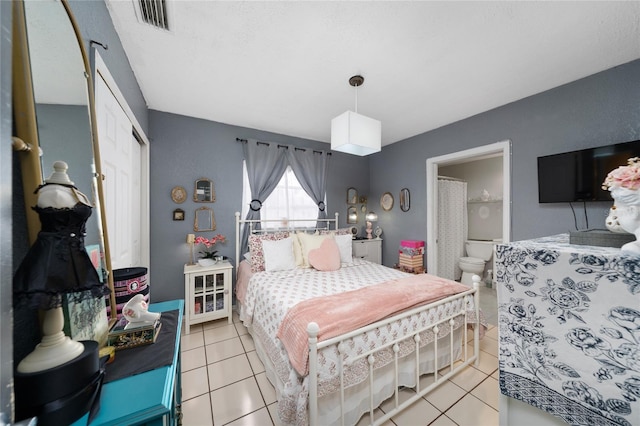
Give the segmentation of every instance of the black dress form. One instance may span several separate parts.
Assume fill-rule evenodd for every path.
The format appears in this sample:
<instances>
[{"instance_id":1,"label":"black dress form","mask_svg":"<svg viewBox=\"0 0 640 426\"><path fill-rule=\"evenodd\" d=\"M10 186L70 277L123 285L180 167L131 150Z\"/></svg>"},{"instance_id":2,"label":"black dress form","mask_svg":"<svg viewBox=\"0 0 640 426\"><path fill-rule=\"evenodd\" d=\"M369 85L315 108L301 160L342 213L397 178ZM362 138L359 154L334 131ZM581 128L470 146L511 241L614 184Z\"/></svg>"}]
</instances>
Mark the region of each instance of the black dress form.
<instances>
[{"instance_id":1,"label":"black dress form","mask_svg":"<svg viewBox=\"0 0 640 426\"><path fill-rule=\"evenodd\" d=\"M40 217L41 229L36 240L21 263L14 276L13 285L15 304L27 304L34 308L49 309L60 307L62 303L61 294L72 293L71 298L77 302L90 297L96 298L109 294L109 289L101 280L85 249L84 243L85 225L92 212L92 207L79 202L73 208L33 207Z\"/></svg>"}]
</instances>

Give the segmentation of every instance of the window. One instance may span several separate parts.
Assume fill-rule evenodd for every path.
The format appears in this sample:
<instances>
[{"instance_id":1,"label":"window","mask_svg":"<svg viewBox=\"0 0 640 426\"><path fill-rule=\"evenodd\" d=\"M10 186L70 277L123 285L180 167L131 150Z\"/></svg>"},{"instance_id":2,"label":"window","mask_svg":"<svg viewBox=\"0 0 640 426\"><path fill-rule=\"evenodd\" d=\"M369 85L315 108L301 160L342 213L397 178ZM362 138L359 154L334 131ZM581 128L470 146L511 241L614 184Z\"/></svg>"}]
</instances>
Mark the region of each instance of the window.
<instances>
[{"instance_id":1,"label":"window","mask_svg":"<svg viewBox=\"0 0 640 426\"><path fill-rule=\"evenodd\" d=\"M295 220L313 218L317 218L318 214L318 208L311 197L304 191L291 168L288 167L277 186L267 199L263 203L260 211L261 215L261 219L274 220L284 219ZM245 161L243 164L243 200L242 217L245 218L248 213L251 197ZM315 227L317 221L313 220L301 222L296 222L295 227ZM283 223L273 222L269 227L287 226Z\"/></svg>"}]
</instances>

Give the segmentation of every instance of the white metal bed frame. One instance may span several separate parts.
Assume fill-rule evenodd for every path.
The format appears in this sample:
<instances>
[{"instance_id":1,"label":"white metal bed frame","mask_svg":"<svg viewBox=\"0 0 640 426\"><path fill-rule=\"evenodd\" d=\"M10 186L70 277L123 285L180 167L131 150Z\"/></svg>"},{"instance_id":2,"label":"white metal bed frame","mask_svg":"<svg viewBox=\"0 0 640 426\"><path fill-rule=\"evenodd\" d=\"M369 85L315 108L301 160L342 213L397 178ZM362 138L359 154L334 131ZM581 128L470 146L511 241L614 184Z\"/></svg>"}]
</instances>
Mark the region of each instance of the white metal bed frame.
<instances>
[{"instance_id":1,"label":"white metal bed frame","mask_svg":"<svg viewBox=\"0 0 640 426\"><path fill-rule=\"evenodd\" d=\"M418 307L339 336L320 342L316 339L320 328L313 322L309 323L307 329L309 340L309 425L314 426L318 425L318 352L325 347L337 345L340 356L339 368L341 424L344 426L345 388L343 375L345 367L366 357L369 368L369 418L372 425L380 425L402 411L472 363L477 366L479 359L480 320L479 303L479 290L480 276L473 275L473 289L448 297L437 302ZM477 324L473 329L473 355L469 356L469 319L466 308L467 303L463 303L461 309L451 313L438 321L391 340L380 346L361 354L349 357L343 350L344 342L375 329L451 302L458 298L473 298ZM374 406L373 385L375 371L374 366L376 353L391 347L394 354L393 366L395 379L394 383L393 408L374 420L374 411L379 405ZM412 355L415 360L415 394L401 403L399 397L399 343L411 338L415 343L415 350ZM432 343L436 367L433 372L434 382L422 389L419 379L421 375L419 371L421 333L432 331L435 337ZM439 371L444 369L436 364L439 357L438 338L441 327L449 327L449 364L447 372ZM240 213L236 211L236 271L241 260L240 251L241 225L246 224L254 234L254 223L282 223L282 220L240 220ZM462 362L454 358L454 317L463 316L463 325ZM290 223L309 222L309 220L289 220L287 227L278 227L276 231L293 231L297 229ZM338 216L337 212L334 219L320 219L315 221L326 223L327 228L319 228L329 230L332 222L337 230ZM275 232L274 228L268 228L257 232Z\"/></svg>"}]
</instances>

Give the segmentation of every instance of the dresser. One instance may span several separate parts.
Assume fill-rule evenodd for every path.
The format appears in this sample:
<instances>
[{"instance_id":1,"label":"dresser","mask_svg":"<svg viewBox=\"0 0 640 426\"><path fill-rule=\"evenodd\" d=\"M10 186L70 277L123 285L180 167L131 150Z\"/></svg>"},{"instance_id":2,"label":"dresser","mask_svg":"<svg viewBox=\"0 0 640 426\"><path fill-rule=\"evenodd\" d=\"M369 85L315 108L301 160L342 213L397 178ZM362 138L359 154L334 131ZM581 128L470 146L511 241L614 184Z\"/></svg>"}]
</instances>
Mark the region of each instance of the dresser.
<instances>
[{"instance_id":1,"label":"dresser","mask_svg":"<svg viewBox=\"0 0 640 426\"><path fill-rule=\"evenodd\" d=\"M154 303L149 306L149 312L162 312L161 320L167 318L163 323L158 340L153 344L120 351L116 351L115 360L106 366L107 376L114 373L118 363L127 363L142 367L150 358L156 358L149 350L158 349L163 353L158 358L168 357L170 364L138 373L133 373L122 378L108 382L102 386L99 411L94 419L88 424L88 414L75 422L72 426L125 425L141 424L146 425L178 425L181 417L180 409L181 399L181 353L180 348L182 320L184 312L184 300L174 300L160 303ZM170 335L170 340L159 340Z\"/></svg>"},{"instance_id":2,"label":"dresser","mask_svg":"<svg viewBox=\"0 0 640 426\"><path fill-rule=\"evenodd\" d=\"M185 334L189 334L191 325L223 318L227 318L230 325L232 321L232 308L231 291L233 267L229 261L223 261L210 266L190 265L184 265L184 277L186 308L185 323Z\"/></svg>"},{"instance_id":3,"label":"dresser","mask_svg":"<svg viewBox=\"0 0 640 426\"><path fill-rule=\"evenodd\" d=\"M640 335L640 256L621 252L619 248L612 248L570 244L568 233L554 236L497 245L495 253L496 285L498 294L499 344L500 424L596 424L637 425L640 415L638 348Z\"/></svg>"},{"instance_id":4,"label":"dresser","mask_svg":"<svg viewBox=\"0 0 640 426\"><path fill-rule=\"evenodd\" d=\"M354 257L363 259L378 264L382 264L382 238L374 238L372 239L357 239L352 241L352 249Z\"/></svg>"}]
</instances>

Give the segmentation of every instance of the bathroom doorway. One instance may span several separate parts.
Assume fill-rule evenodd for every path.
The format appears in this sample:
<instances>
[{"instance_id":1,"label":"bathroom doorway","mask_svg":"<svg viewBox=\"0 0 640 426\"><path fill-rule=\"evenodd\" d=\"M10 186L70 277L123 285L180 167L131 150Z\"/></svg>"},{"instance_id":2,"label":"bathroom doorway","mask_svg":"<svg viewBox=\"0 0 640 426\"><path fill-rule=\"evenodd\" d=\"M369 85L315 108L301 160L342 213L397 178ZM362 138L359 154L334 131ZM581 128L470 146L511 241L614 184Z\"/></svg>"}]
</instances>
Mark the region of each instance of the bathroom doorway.
<instances>
[{"instance_id":1,"label":"bathroom doorway","mask_svg":"<svg viewBox=\"0 0 640 426\"><path fill-rule=\"evenodd\" d=\"M503 215L502 226L502 242L510 242L510 141L507 140L475 148L428 159L426 163L427 171L426 181L427 193L427 271L437 276L438 240L437 218L438 214L438 181L439 169L443 167L462 164L493 157L501 156L503 169L502 196L502 211Z\"/></svg>"},{"instance_id":2,"label":"bathroom doorway","mask_svg":"<svg viewBox=\"0 0 640 426\"><path fill-rule=\"evenodd\" d=\"M427 165L427 270L430 274L438 275L438 253L440 252L438 242L438 177L442 168L452 166L463 166L467 163L471 163L490 158L502 157L502 186L501 190L502 230L502 242L509 242L511 237L511 141L506 140L487 145L428 159ZM496 300L484 300L490 304L481 307L489 319L497 316L497 309ZM487 195L480 193L476 194L473 190L467 195L472 198ZM480 290L485 290L483 285ZM481 298L481 305L484 305ZM496 293L494 288L492 293Z\"/></svg>"}]
</instances>

